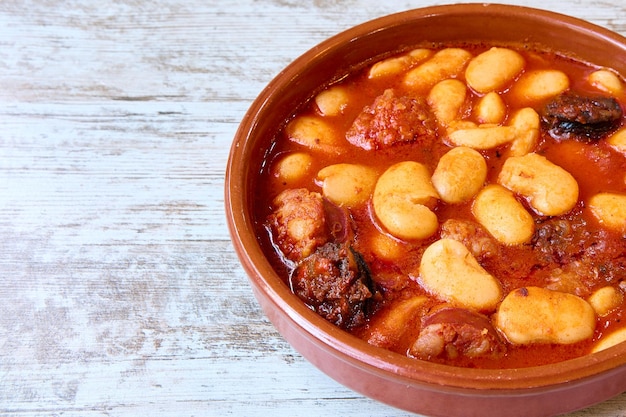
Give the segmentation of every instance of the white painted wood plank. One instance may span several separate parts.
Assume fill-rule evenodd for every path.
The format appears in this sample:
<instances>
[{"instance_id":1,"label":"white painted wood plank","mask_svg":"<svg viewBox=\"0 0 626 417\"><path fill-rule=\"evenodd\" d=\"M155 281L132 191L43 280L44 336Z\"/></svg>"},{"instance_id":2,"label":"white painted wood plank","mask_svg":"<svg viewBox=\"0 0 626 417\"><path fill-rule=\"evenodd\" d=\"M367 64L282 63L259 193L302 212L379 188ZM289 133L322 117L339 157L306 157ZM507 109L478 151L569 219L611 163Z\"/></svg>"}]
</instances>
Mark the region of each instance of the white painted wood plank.
<instances>
[{"instance_id":1,"label":"white painted wood plank","mask_svg":"<svg viewBox=\"0 0 626 417\"><path fill-rule=\"evenodd\" d=\"M256 95L289 62L320 41L351 26L385 14L439 2L411 1L297 1L293 0L181 1L8 0L0 2L0 279L0 416L243 416L258 415L291 416L328 415L405 417L406 413L367 399L337 384L310 365L281 338L261 312L230 244L223 211L223 175L230 144L238 123ZM572 14L626 34L626 8L620 1L535 0L513 2ZM571 416L615 417L624 415L626 394Z\"/></svg>"}]
</instances>

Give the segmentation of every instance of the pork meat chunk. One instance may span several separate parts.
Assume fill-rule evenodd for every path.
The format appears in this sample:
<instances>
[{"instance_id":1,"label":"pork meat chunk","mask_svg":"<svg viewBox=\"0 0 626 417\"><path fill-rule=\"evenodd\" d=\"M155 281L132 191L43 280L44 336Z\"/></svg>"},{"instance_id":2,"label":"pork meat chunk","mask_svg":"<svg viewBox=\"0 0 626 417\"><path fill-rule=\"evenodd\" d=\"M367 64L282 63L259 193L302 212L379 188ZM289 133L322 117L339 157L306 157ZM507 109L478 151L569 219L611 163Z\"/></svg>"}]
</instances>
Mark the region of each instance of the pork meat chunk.
<instances>
[{"instance_id":1,"label":"pork meat chunk","mask_svg":"<svg viewBox=\"0 0 626 417\"><path fill-rule=\"evenodd\" d=\"M427 143L436 136L436 120L428 105L424 99L404 96L397 96L392 89L386 89L382 95L378 96L370 106L366 106L355 120L346 134L346 139L352 144L367 150L383 149L397 144L415 142L422 142Z\"/></svg>"},{"instance_id":2,"label":"pork meat chunk","mask_svg":"<svg viewBox=\"0 0 626 417\"><path fill-rule=\"evenodd\" d=\"M328 241L328 236L325 217L324 201L322 195L303 188L289 189L282 192L273 200L274 210L267 220L271 229L274 242L288 260L296 262L310 255L315 249Z\"/></svg>"},{"instance_id":3,"label":"pork meat chunk","mask_svg":"<svg viewBox=\"0 0 626 417\"><path fill-rule=\"evenodd\" d=\"M410 355L421 359L431 360L442 359L455 359L460 356L473 357L498 357L504 353L505 346L488 318L478 313L465 309L449 307L439 310L425 317L422 324L422 329L417 339L409 349Z\"/></svg>"}]
</instances>

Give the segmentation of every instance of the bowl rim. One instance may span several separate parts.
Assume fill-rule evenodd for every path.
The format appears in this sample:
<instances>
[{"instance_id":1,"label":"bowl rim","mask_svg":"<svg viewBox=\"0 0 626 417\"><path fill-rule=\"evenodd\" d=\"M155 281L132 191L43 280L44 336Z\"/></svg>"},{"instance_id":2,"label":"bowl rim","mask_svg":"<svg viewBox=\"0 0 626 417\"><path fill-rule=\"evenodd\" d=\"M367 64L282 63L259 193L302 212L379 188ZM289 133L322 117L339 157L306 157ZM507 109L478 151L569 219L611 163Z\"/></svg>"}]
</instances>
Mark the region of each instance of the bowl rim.
<instances>
[{"instance_id":1,"label":"bowl rim","mask_svg":"<svg viewBox=\"0 0 626 417\"><path fill-rule=\"evenodd\" d=\"M268 300L284 312L292 323L322 344L330 351L361 368L406 379L411 382L455 388L507 393L511 390L530 390L580 381L626 366L626 342L593 354L548 365L523 368L489 369L463 368L416 359L373 346L355 336L336 327L308 308L287 286L269 263L255 235L248 232L255 229L251 216L241 208L248 207L246 188L247 175L240 175L246 168L244 154L253 151L246 147L263 113L271 105L274 92L286 86L298 78L299 68L305 64L322 60L332 50L342 44L373 35L379 30L445 14L481 15L487 13L497 16L526 15L541 21L555 20L569 27L590 32L608 42L626 50L626 38L601 26L575 17L551 11L523 6L492 3L464 3L421 7L391 14L367 21L340 32L316 45L295 59L274 77L254 100L242 119L231 146L226 168L224 193L227 225L235 251L254 289L267 296Z\"/></svg>"}]
</instances>

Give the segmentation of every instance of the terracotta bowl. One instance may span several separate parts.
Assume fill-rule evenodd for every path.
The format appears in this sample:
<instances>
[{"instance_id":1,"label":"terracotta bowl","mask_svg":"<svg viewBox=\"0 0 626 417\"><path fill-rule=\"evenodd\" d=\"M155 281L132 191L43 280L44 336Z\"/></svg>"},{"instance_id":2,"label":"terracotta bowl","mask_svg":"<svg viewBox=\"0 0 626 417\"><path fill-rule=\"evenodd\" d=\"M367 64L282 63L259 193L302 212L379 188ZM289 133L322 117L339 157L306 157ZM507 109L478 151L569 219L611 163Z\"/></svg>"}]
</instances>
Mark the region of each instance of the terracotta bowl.
<instances>
[{"instance_id":1,"label":"terracotta bowl","mask_svg":"<svg viewBox=\"0 0 626 417\"><path fill-rule=\"evenodd\" d=\"M362 24L328 39L304 54L277 75L254 102L243 119L232 145L226 173L225 197L227 220L234 247L249 278L255 295L266 314L285 339L308 360L328 375L351 389L392 406L426 415L451 417L458 416L548 416L573 411L605 400L626 390L626 343L592 355L547 366L518 369L490 370L457 368L413 359L372 346L330 324L305 306L289 289L273 269L262 250L256 236L251 204L263 156L276 132L290 115L324 86L392 51L425 41L440 42L458 41L530 44L565 52L585 61L626 73L626 39L601 27L568 16L523 7L487 4L461 4L418 9L387 16Z\"/></svg>"}]
</instances>

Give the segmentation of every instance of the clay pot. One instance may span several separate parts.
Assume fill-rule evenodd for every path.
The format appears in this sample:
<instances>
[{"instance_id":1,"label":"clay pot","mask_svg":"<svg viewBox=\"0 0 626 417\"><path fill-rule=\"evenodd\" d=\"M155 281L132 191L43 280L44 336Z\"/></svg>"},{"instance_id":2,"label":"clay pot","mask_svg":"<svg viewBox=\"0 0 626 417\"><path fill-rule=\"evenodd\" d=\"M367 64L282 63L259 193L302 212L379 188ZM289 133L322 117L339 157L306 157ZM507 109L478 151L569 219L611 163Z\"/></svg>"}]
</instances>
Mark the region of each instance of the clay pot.
<instances>
[{"instance_id":1,"label":"clay pot","mask_svg":"<svg viewBox=\"0 0 626 417\"><path fill-rule=\"evenodd\" d=\"M571 17L524 7L488 4L458 4L417 9L384 17L362 24L328 39L304 54L277 75L254 102L244 117L234 139L226 172L225 197L227 220L234 247L249 278L255 295L268 317L287 341L307 359L328 375L357 392L399 408L431 416L529 417L554 415L580 409L605 400L626 390L626 342L595 354L546 366L517 369L487 370L452 367L409 358L368 344L330 324L308 308L293 294L270 265L255 235L251 203L263 156L276 132L293 112L329 83L402 47L428 42L447 43L461 41L535 46L564 53L599 66L608 66L626 75L626 38L600 27Z\"/></svg>"}]
</instances>

